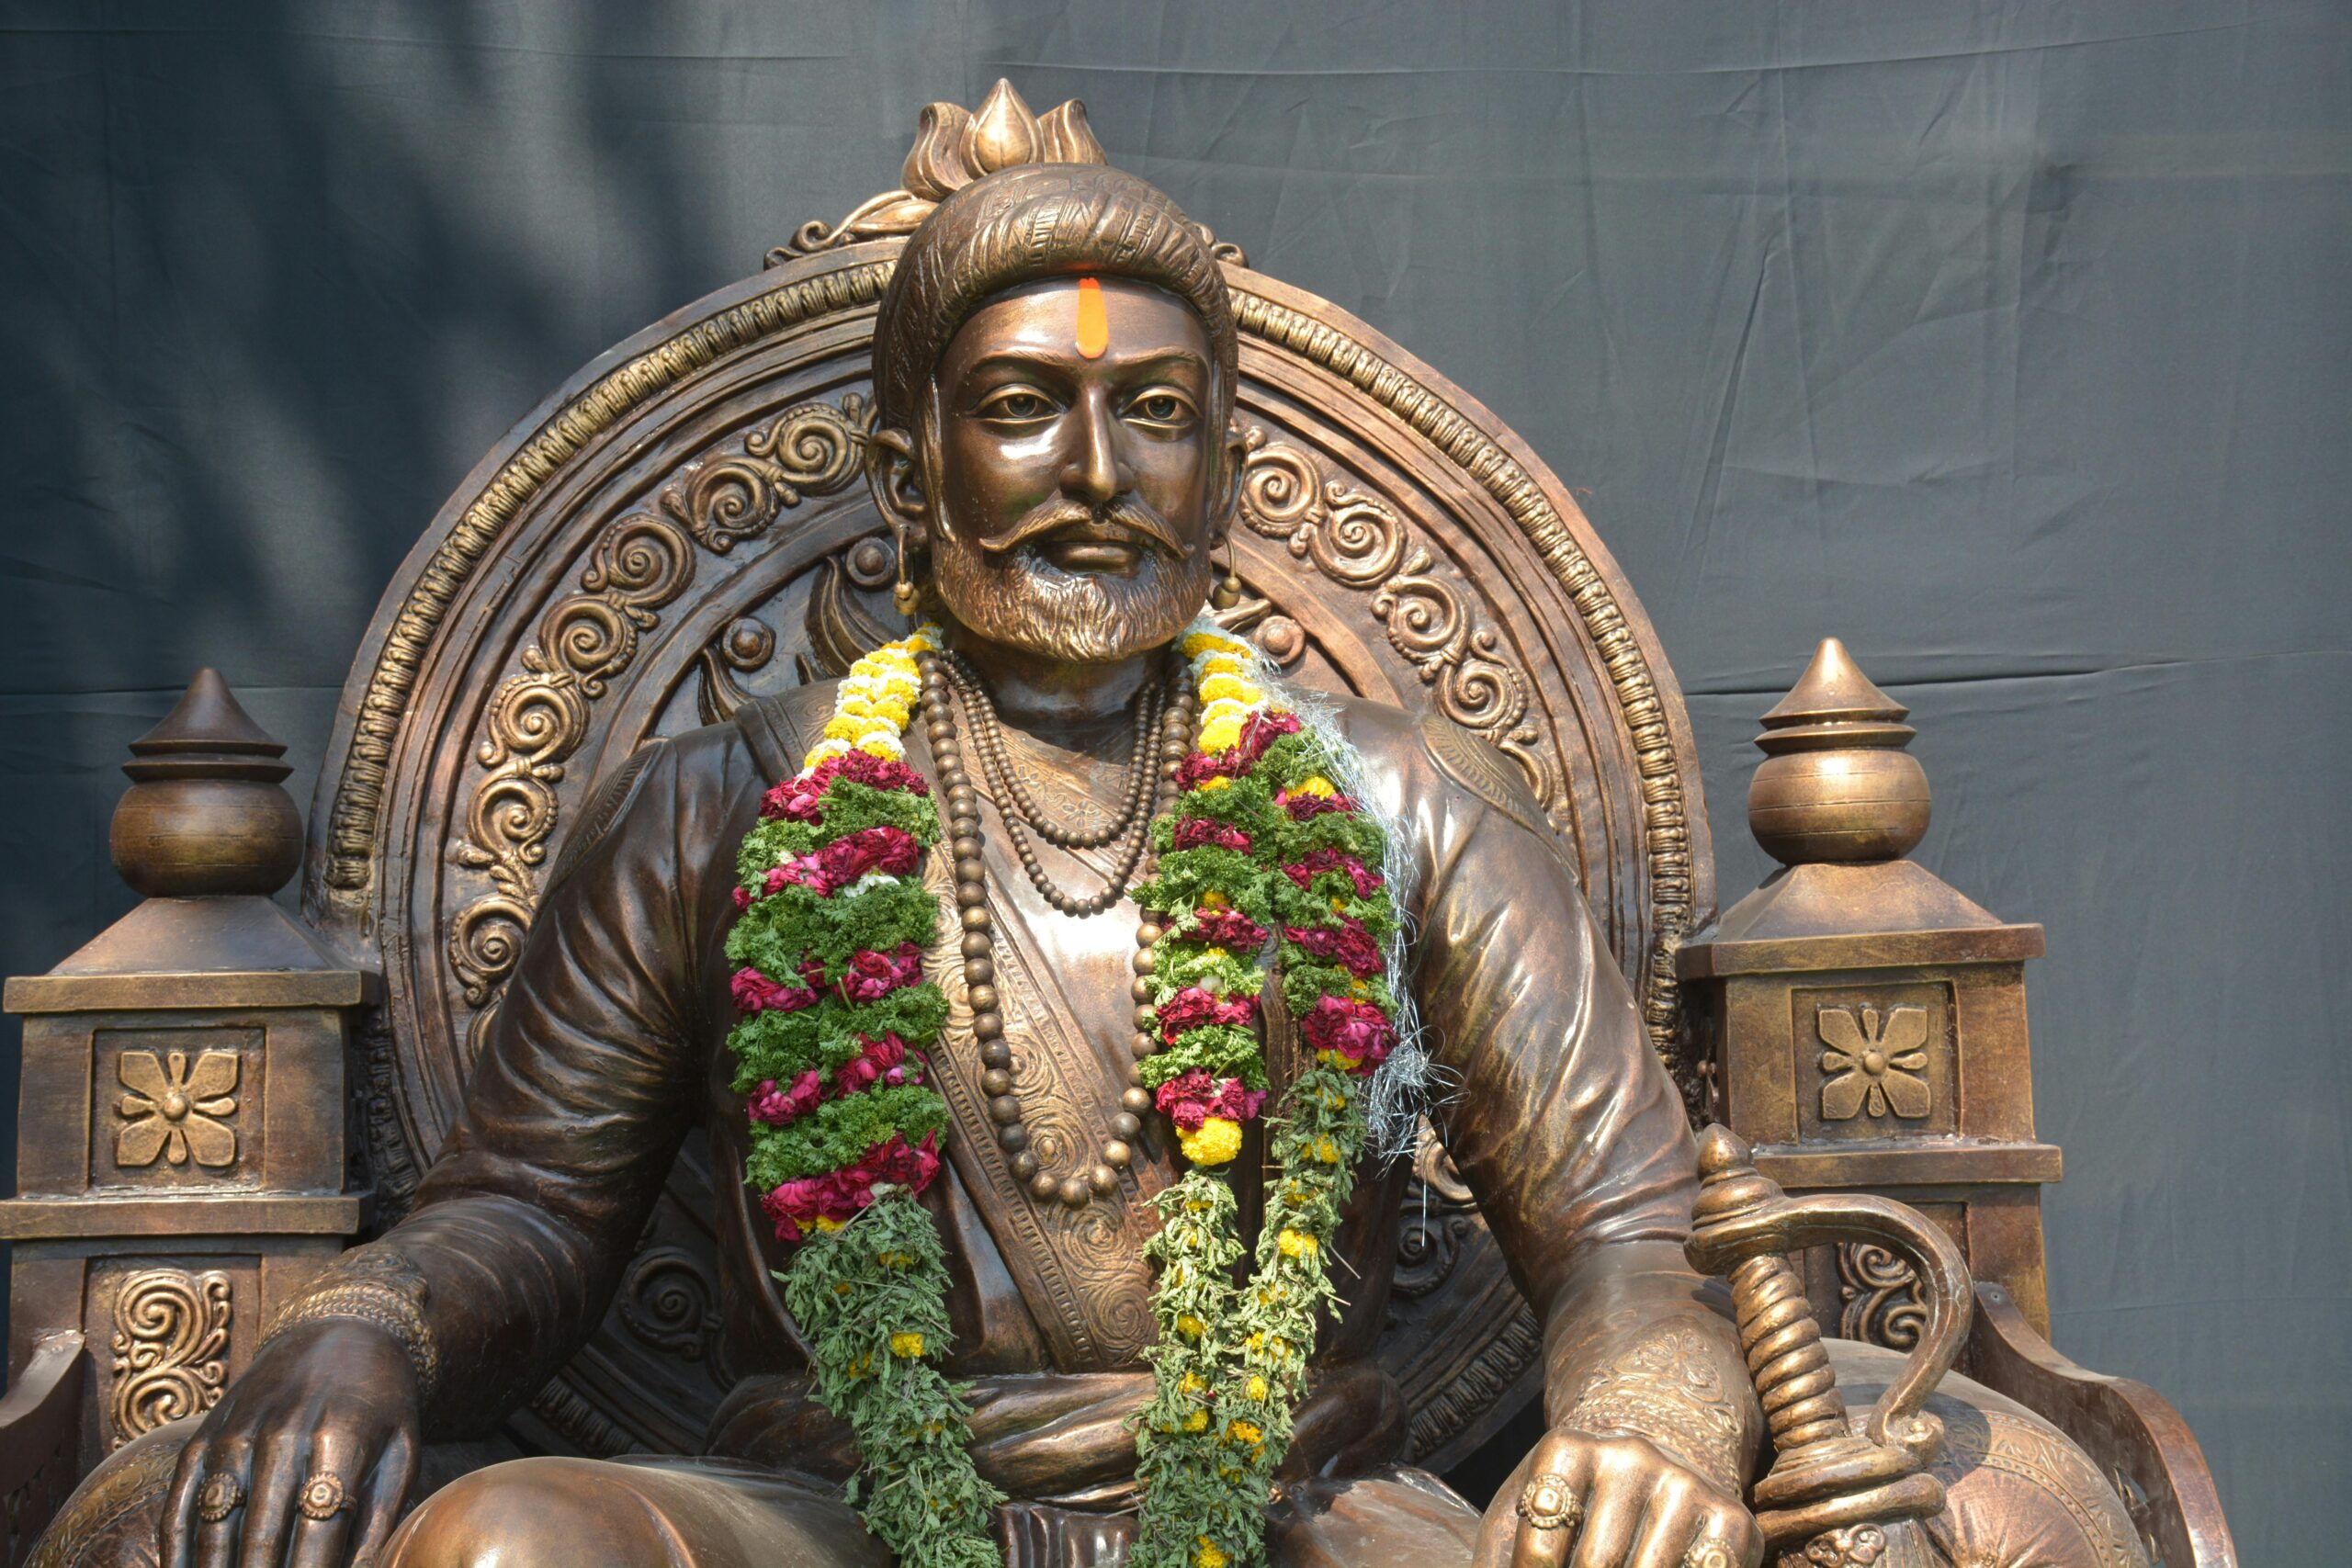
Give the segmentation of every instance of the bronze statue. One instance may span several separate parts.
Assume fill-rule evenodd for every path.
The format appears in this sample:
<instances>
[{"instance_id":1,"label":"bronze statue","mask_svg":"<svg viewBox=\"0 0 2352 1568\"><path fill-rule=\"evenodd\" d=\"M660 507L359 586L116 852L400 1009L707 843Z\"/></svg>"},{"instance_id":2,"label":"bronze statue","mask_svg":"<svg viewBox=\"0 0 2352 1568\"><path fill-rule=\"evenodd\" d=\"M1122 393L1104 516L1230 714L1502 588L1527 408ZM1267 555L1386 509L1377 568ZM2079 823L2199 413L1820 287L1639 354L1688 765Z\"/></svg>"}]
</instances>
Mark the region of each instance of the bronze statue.
<instances>
[{"instance_id":1,"label":"bronze statue","mask_svg":"<svg viewBox=\"0 0 2352 1568\"><path fill-rule=\"evenodd\" d=\"M1137 1414L1149 1396L1151 1202L1187 1164L1137 1072L1135 1010L1150 953L1131 894L1169 771L1193 723L1168 650L1214 595L1227 595L1242 466L1234 309L1210 241L1162 193L1111 168L1067 117L1041 134L1043 152L945 192L900 252L874 330L875 413L865 478L894 538L899 605L945 626L905 759L976 831L943 841L922 869L961 919L929 959L951 1010L931 1067L953 1116L923 1201L948 1248L951 1374L970 1386L972 1458L1008 1499L993 1515L996 1547L1013 1566L1114 1562L1136 1540ZM208 1414L139 1437L84 1490L119 1481L105 1515L69 1512L40 1561L191 1563L888 1562L841 1493L860 1456L807 1373L808 1348L771 1278L793 1255L744 1172L746 1105L722 1043L740 1009L725 943L736 912L736 847L825 728L839 688L825 681L745 704L729 721L645 746L610 772L563 844L467 1089L465 1110L401 1222L334 1262L277 1315L265 1345ZM1331 705L1373 809L1398 828L1396 885L1416 932L1411 986L1440 1082L1427 1107L1540 1322L1545 1435L1483 1513L1408 1463L1398 1383L1374 1355L1394 1271L1405 1165L1368 1156L1330 1244L1342 1303L1323 1321L1292 1442L1266 1510L1270 1559L1286 1564L1756 1565L1769 1542L1747 1504L1768 1435L1847 1455L1821 1421L1799 1433L1750 1384L1834 1404L1826 1359L1767 1374L1758 1261L1706 1243L1749 1273L1740 1313L1685 1259L1700 1168L1684 1106L1550 823L1513 762L1449 719L1351 699ZM720 1342L733 1382L696 1456L515 1460L417 1496L429 1445L485 1430L541 1386L597 1325L681 1143L703 1138L720 1181ZM2018 1487L2062 1497L2101 1550L2055 1560L2133 1565L2140 1549L2094 1473L2024 1482L1984 1470L1950 1481L1952 1561L1996 1521L2038 1518ZM1266 1144L1253 1130L1234 1169L1246 1228L1261 1219ZM1263 1021L1268 1057L1295 1071L1301 1032L1278 1006ZM2035 1441L2066 1442L2026 1411L2002 1411ZM1722 1187L1734 1156L1711 1145L1710 1182Z\"/></svg>"}]
</instances>

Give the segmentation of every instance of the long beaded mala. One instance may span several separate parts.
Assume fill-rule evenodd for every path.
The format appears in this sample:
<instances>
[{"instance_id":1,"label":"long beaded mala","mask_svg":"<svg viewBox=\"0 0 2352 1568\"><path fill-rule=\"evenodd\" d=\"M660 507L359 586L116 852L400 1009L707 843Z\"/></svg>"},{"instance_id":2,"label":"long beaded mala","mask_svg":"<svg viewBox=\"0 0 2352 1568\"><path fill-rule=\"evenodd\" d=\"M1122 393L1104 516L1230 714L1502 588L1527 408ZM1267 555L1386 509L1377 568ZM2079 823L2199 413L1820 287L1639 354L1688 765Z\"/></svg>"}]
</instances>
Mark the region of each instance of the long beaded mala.
<instances>
[{"instance_id":1,"label":"long beaded mala","mask_svg":"<svg viewBox=\"0 0 2352 1568\"><path fill-rule=\"evenodd\" d=\"M1396 1002L1385 981L1398 937L1395 906L1382 880L1383 829L1338 786L1353 759L1273 699L1254 650L1204 623L1182 641L1190 678L1165 700L1149 682L1140 695L1125 807L1105 829L1052 829L1011 763L984 686L939 650L930 626L857 661L800 773L771 789L739 858L738 919L727 941L741 1020L728 1036L752 1133L746 1174L794 1258L778 1278L809 1348L818 1397L858 1436L865 1523L910 1568L977 1568L999 1561L987 1529L1000 1495L971 1465L963 1393L936 1370L948 1347L945 1254L917 1198L936 1176L946 1107L928 1080L946 1004L921 970L943 912L918 871L943 831L929 784L905 765L901 732L921 705L946 810L963 963L990 1117L1012 1168L1034 1198L1078 1208L1114 1194L1148 1110L1169 1115L1190 1169L1153 1200L1163 1223L1145 1251L1158 1266L1154 1398L1134 1420L1144 1487L1137 1568L1219 1568L1263 1562L1264 1508L1291 1430L1320 1308L1337 1300L1323 1262L1365 1139L1362 1085L1395 1044ZM960 696L1012 846L1039 893L1064 913L1088 916L1114 907L1141 868L1131 1077L1097 1164L1060 1177L1043 1168L1021 1114L994 964L979 811L954 710ZM1270 948L1308 1054L1270 1123L1268 1210L1246 1285L1229 1278L1244 1253L1226 1167L1271 1088L1257 1024ZM1081 897L1046 877L1026 830L1067 849L1121 847L1105 887ZM1179 796L1162 814L1163 780Z\"/></svg>"}]
</instances>

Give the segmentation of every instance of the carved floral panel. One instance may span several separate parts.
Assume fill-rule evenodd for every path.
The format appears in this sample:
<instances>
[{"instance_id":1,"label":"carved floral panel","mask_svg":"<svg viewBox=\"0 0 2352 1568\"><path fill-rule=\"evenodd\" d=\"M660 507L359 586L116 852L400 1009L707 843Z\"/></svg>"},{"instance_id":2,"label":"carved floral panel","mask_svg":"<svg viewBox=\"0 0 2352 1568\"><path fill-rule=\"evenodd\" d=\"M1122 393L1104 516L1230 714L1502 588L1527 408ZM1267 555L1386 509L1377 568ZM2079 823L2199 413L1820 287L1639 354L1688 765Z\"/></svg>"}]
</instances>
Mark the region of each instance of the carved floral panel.
<instances>
[{"instance_id":1,"label":"carved floral panel","mask_svg":"<svg viewBox=\"0 0 2352 1568\"><path fill-rule=\"evenodd\" d=\"M262 1073L262 1031L252 1029L97 1030L94 1042L90 1168L94 1187L203 1187L223 1183L248 1185L258 1179L259 1100Z\"/></svg>"},{"instance_id":2,"label":"carved floral panel","mask_svg":"<svg viewBox=\"0 0 2352 1568\"><path fill-rule=\"evenodd\" d=\"M1877 1139L1929 1132L1951 1133L1957 1128L1952 988L1942 981L1888 985L1796 988L1792 994L1792 1028L1801 1131L1806 1138Z\"/></svg>"}]
</instances>

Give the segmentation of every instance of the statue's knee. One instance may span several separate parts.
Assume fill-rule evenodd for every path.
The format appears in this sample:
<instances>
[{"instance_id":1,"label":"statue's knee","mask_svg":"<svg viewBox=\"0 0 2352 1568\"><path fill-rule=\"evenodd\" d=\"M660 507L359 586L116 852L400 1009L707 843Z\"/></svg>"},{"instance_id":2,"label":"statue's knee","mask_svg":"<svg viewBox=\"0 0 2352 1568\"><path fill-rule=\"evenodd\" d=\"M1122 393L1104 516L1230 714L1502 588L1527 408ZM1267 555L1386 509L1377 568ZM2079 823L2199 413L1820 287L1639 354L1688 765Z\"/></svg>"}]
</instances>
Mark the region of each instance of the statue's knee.
<instances>
[{"instance_id":1,"label":"statue's knee","mask_svg":"<svg viewBox=\"0 0 2352 1568\"><path fill-rule=\"evenodd\" d=\"M387 1554L387 1568L581 1568L583 1563L624 1562L653 1568L682 1563L661 1518L625 1481L625 1471L594 1461L542 1457L505 1461L461 1477L421 1502L396 1532Z\"/></svg>"},{"instance_id":2,"label":"statue's knee","mask_svg":"<svg viewBox=\"0 0 2352 1568\"><path fill-rule=\"evenodd\" d=\"M74 1491L28 1559L28 1568L146 1568L156 1562L162 1509L181 1450L200 1425L200 1417L191 1417L154 1429L109 1454Z\"/></svg>"}]
</instances>

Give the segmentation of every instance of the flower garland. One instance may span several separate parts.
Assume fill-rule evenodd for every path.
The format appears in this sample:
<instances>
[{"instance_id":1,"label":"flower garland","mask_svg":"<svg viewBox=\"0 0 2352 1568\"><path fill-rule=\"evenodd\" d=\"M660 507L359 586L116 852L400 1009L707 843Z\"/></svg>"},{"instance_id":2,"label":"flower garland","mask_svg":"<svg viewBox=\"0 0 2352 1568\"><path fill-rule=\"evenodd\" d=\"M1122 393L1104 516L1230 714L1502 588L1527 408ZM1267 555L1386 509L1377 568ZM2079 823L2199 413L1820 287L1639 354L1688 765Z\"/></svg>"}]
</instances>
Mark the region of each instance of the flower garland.
<instances>
[{"instance_id":1,"label":"flower garland","mask_svg":"<svg viewBox=\"0 0 2352 1568\"><path fill-rule=\"evenodd\" d=\"M1290 1437L1320 1308L1338 1302L1323 1261L1366 1139L1363 1084L1396 1043L1396 1002L1385 977L1398 919L1382 874L1384 830L1338 784L1353 758L1271 698L1254 650L1204 624L1182 643L1203 704L1199 748L1179 765L1177 807L1150 828L1159 869L1134 896L1160 920L1146 1021L1164 1044L1141 1068L1192 1168L1154 1200L1163 1225L1144 1250L1158 1266L1154 1397L1136 1420L1144 1503L1136 1568L1224 1568L1263 1561L1264 1507ZM947 1004L921 969L941 911L917 873L941 829L927 783L904 764L903 734L921 692L914 656L939 642L929 626L856 661L801 773L770 791L739 856L738 918L726 943L741 1019L728 1037L752 1130L747 1173L781 1239L799 1245L783 1280L786 1304L807 1339L820 1399L851 1426L861 1446L866 1527L910 1568L981 1568L999 1560L988 1532L1001 1496L971 1464L964 1393L936 1370L949 1341L946 1260L918 1196L936 1176L946 1108L928 1077ZM1257 1025L1272 948L1283 1001L1311 1054L1269 1124L1274 1177L1249 1281L1237 1291L1229 1275L1243 1255L1232 1189L1222 1175L1271 1089Z\"/></svg>"},{"instance_id":2,"label":"flower garland","mask_svg":"<svg viewBox=\"0 0 2352 1568\"><path fill-rule=\"evenodd\" d=\"M929 1080L928 1059L948 1011L944 996L922 974L922 953L936 938L939 907L918 873L941 828L928 784L905 764L901 737L920 692L913 655L937 643L933 626L858 660L841 686L834 713L799 773L768 792L738 855L737 919L725 942L740 1018L727 1037L751 1128L747 1174L781 1240L800 1244L782 1280L786 1305L807 1341L819 1399L854 1429L862 1455L866 1527L905 1562L924 1568L996 1568L989 1520L1003 1495L978 1475L967 1452L967 1401L935 1367L949 1345L948 1274L937 1230L916 1199L936 1176L947 1107Z\"/></svg>"},{"instance_id":3,"label":"flower garland","mask_svg":"<svg viewBox=\"0 0 2352 1568\"><path fill-rule=\"evenodd\" d=\"M1192 1168L1154 1200L1164 1224L1145 1249L1161 1271L1152 1302L1161 1337L1146 1354L1155 1368L1155 1395L1136 1422L1144 1502L1134 1568L1224 1568L1263 1561L1264 1507L1289 1439L1321 1308L1339 1303L1324 1262L1365 1142L1364 1082L1396 1043L1396 1001L1385 979L1397 912L1379 870L1386 849L1384 830L1333 779L1353 760L1270 697L1257 656L1248 644L1202 626L1182 642L1203 705L1199 749L1179 764L1177 806L1152 825L1159 871L1134 897L1165 923L1153 953L1153 1015L1163 1047L1141 1066ZM1243 1123L1260 1113L1270 1088L1257 1022L1272 942L1283 1003L1311 1054L1269 1126L1274 1170L1249 1281L1237 1291L1228 1281L1240 1255L1233 1190L1218 1171L1241 1151Z\"/></svg>"}]
</instances>

